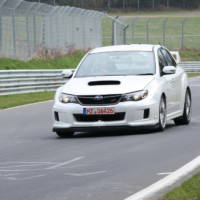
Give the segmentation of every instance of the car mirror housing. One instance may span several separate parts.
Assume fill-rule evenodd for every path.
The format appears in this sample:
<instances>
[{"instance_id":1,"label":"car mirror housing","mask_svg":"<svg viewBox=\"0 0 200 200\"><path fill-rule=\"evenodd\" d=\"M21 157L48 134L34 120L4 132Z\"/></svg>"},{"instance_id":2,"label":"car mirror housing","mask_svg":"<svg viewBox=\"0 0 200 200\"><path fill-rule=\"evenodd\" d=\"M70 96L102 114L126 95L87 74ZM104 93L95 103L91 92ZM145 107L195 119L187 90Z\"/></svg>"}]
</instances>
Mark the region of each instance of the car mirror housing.
<instances>
[{"instance_id":1,"label":"car mirror housing","mask_svg":"<svg viewBox=\"0 0 200 200\"><path fill-rule=\"evenodd\" d=\"M175 74L176 72L176 68L173 66L165 66L163 69L163 73L167 75L168 74Z\"/></svg>"},{"instance_id":2,"label":"car mirror housing","mask_svg":"<svg viewBox=\"0 0 200 200\"><path fill-rule=\"evenodd\" d=\"M68 78L68 79L72 77L73 75L73 71L68 69L67 70L63 70L62 73L63 78Z\"/></svg>"}]
</instances>

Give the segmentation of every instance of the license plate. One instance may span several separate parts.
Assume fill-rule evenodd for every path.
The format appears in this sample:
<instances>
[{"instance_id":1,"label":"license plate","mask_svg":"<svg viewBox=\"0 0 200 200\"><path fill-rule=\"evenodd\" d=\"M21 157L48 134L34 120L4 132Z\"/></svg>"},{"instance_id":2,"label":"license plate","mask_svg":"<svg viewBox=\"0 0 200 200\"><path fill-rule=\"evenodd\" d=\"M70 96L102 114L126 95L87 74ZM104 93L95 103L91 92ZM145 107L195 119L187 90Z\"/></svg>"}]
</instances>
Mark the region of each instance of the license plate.
<instances>
[{"instance_id":1,"label":"license plate","mask_svg":"<svg viewBox=\"0 0 200 200\"><path fill-rule=\"evenodd\" d=\"M115 114L115 108L109 108L104 107L100 108L83 108L83 114L86 115L110 115Z\"/></svg>"}]
</instances>

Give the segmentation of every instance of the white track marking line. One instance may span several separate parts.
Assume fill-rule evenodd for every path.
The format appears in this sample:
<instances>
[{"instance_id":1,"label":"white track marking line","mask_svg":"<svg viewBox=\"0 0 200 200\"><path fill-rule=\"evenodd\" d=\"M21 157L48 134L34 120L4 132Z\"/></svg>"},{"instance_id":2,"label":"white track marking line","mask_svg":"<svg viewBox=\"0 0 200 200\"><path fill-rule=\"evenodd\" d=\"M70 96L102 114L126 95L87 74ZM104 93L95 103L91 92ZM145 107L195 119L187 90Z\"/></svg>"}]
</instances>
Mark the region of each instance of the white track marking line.
<instances>
[{"instance_id":1,"label":"white track marking line","mask_svg":"<svg viewBox=\"0 0 200 200\"><path fill-rule=\"evenodd\" d=\"M16 181L30 180L32 179L46 176L47 175L37 175L33 176L22 178L8 177L5 179Z\"/></svg>"},{"instance_id":2,"label":"white track marking line","mask_svg":"<svg viewBox=\"0 0 200 200\"><path fill-rule=\"evenodd\" d=\"M4 175L2 175L3 177L16 176L16 175L20 175L20 173L4 174ZM1 176L1 175L0 176Z\"/></svg>"},{"instance_id":3,"label":"white track marking line","mask_svg":"<svg viewBox=\"0 0 200 200\"><path fill-rule=\"evenodd\" d=\"M46 169L50 170L65 166L66 165L67 165L80 160L85 158L82 156L80 157L78 157L68 161L54 165L54 166L46 168Z\"/></svg>"},{"instance_id":4,"label":"white track marking line","mask_svg":"<svg viewBox=\"0 0 200 200\"><path fill-rule=\"evenodd\" d=\"M65 173L64 175L70 176L74 176L78 177L87 176L101 174L108 172L106 171L97 171L95 172L81 173Z\"/></svg>"},{"instance_id":5,"label":"white track marking line","mask_svg":"<svg viewBox=\"0 0 200 200\"><path fill-rule=\"evenodd\" d=\"M8 166L5 166L4 169L1 169L0 167L0 172L23 172L34 171L49 170L56 169L60 167L63 167L64 166L72 163L79 160L84 159L84 158L82 155L81 157L77 157L71 160L61 163L57 163L54 165L53 166L42 169L5 169L6 167L9 168ZM41 164L43 164L42 162Z\"/></svg>"},{"instance_id":6,"label":"white track marking line","mask_svg":"<svg viewBox=\"0 0 200 200\"><path fill-rule=\"evenodd\" d=\"M39 164L33 164L19 165L5 166L0 166L0 169L10 168L14 168L25 167L32 167L45 165L49 165L51 164L46 164L42 163L44 164L40 163L41 164L37 163Z\"/></svg>"},{"instance_id":7,"label":"white track marking line","mask_svg":"<svg viewBox=\"0 0 200 200\"><path fill-rule=\"evenodd\" d=\"M142 200L149 199L158 192L170 186L175 183L179 180L195 170L196 169L200 167L200 156L199 156L193 160L177 170L170 175L169 175L157 182L142 190L125 199L126 200Z\"/></svg>"},{"instance_id":8,"label":"white track marking line","mask_svg":"<svg viewBox=\"0 0 200 200\"><path fill-rule=\"evenodd\" d=\"M23 172L36 171L40 171L45 169L0 169L0 172Z\"/></svg>"},{"instance_id":9,"label":"white track marking line","mask_svg":"<svg viewBox=\"0 0 200 200\"><path fill-rule=\"evenodd\" d=\"M157 173L157 175L169 175L173 173L174 172L164 172L160 173Z\"/></svg>"},{"instance_id":10,"label":"white track marking line","mask_svg":"<svg viewBox=\"0 0 200 200\"><path fill-rule=\"evenodd\" d=\"M0 165L14 164L56 164L56 162L21 162L15 161L12 161L8 162L0 162Z\"/></svg>"}]
</instances>

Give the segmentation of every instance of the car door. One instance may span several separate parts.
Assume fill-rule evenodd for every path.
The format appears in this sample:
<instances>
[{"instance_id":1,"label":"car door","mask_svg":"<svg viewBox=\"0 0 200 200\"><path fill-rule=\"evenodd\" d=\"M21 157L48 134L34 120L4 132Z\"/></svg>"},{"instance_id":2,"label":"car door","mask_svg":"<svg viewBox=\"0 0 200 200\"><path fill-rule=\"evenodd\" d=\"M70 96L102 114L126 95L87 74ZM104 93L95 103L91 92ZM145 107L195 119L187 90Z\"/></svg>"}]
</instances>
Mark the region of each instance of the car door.
<instances>
[{"instance_id":1,"label":"car door","mask_svg":"<svg viewBox=\"0 0 200 200\"><path fill-rule=\"evenodd\" d=\"M173 107L174 111L175 111L179 110L180 106L181 92L181 76L182 72L176 68L176 70L175 74L167 75L166 74L166 78L169 78L171 82L172 89L174 90L175 94L173 101ZM166 60L168 66L172 66L176 67L176 65L177 65L175 61L171 55L166 49L162 48L161 51Z\"/></svg>"},{"instance_id":2,"label":"car door","mask_svg":"<svg viewBox=\"0 0 200 200\"><path fill-rule=\"evenodd\" d=\"M165 75L163 72L163 68L168 65L168 64L165 57L164 56L160 48L158 51L158 55L160 71L160 76L163 89L164 93L165 92L167 100L167 113L169 114L174 112L174 104L176 96L174 88L174 84L172 84L173 76L171 75Z\"/></svg>"}]
</instances>

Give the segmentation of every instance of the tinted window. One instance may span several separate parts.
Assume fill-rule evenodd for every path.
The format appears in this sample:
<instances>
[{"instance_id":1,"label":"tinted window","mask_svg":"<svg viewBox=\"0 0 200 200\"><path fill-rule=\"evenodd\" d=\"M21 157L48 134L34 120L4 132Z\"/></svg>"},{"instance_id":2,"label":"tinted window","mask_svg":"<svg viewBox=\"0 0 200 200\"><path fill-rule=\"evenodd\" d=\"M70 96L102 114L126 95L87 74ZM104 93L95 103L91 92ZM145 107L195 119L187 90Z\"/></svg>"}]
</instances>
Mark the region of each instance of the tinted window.
<instances>
[{"instance_id":1,"label":"tinted window","mask_svg":"<svg viewBox=\"0 0 200 200\"><path fill-rule=\"evenodd\" d=\"M162 52L166 60L168 66L176 66L176 63L168 51L164 49L161 49Z\"/></svg>"},{"instance_id":2,"label":"tinted window","mask_svg":"<svg viewBox=\"0 0 200 200\"><path fill-rule=\"evenodd\" d=\"M162 72L164 67L168 65L167 62L164 57L160 49L158 51L158 56L160 69L160 73L162 76L163 73Z\"/></svg>"}]
</instances>

